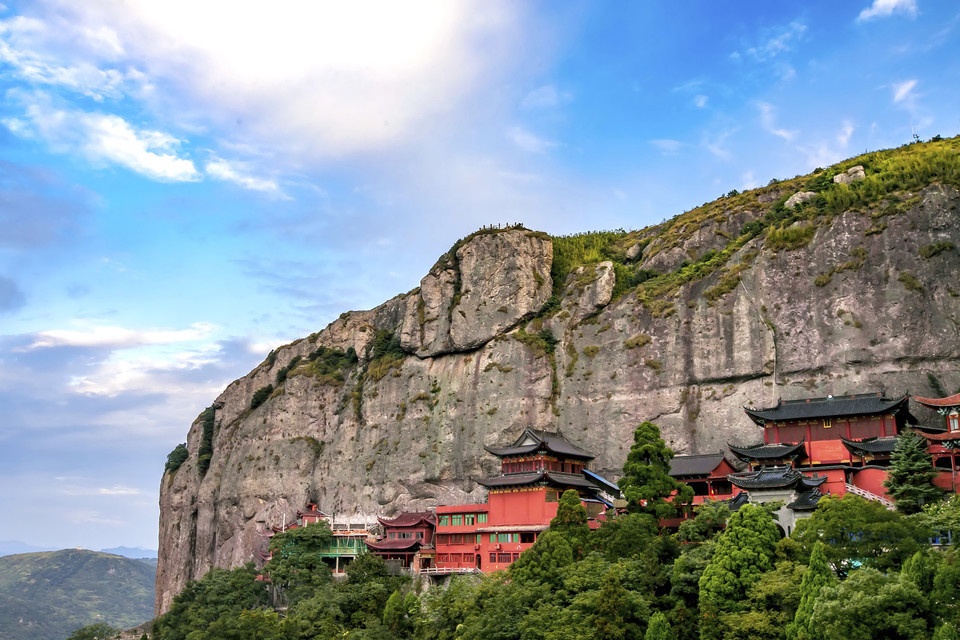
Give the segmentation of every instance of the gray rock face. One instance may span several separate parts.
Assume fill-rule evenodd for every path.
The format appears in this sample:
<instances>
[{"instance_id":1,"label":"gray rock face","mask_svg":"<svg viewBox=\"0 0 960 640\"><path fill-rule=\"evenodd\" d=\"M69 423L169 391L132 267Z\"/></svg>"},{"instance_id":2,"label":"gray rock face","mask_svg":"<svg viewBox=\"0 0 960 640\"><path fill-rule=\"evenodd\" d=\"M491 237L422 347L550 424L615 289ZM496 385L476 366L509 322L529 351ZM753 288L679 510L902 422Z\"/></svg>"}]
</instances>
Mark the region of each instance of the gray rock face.
<instances>
[{"instance_id":1,"label":"gray rock face","mask_svg":"<svg viewBox=\"0 0 960 640\"><path fill-rule=\"evenodd\" d=\"M456 250L454 259L439 262L422 281L419 291L408 297L401 332L401 342L404 348L423 358L477 348L517 323L521 318L538 310L551 295L552 241L544 234L515 229L493 233L476 234Z\"/></svg>"},{"instance_id":2,"label":"gray rock face","mask_svg":"<svg viewBox=\"0 0 960 640\"><path fill-rule=\"evenodd\" d=\"M787 199L783 205L787 208L792 208L801 203L806 202L816 197L816 193L811 191L802 191L794 194Z\"/></svg>"},{"instance_id":3,"label":"gray rock face","mask_svg":"<svg viewBox=\"0 0 960 640\"><path fill-rule=\"evenodd\" d=\"M834 183L841 184L847 184L865 179L865 171L863 165L857 165L847 170L846 172L835 175L833 178Z\"/></svg>"},{"instance_id":4,"label":"gray rock face","mask_svg":"<svg viewBox=\"0 0 960 640\"><path fill-rule=\"evenodd\" d=\"M762 440L762 432L743 414L743 406L768 406L784 399L868 391L934 395L928 373L950 392L960 387L960 264L957 248L923 259L920 247L947 240L960 247L960 192L933 184L906 210L884 217L881 231L868 212L849 212L824 223L807 246L793 251L765 251L762 236L743 246L730 264L748 260L739 284L720 297L704 296L723 276L719 272L666 294L654 311L632 291L614 300L615 272L607 263L587 266L566 281L559 309L524 326L523 316L539 310L550 294L551 242L521 229L474 236L456 251L457 260L435 267L415 292L388 301L374 310L346 314L322 331L287 346L219 394L211 466L202 479L196 468L202 421L192 424L187 439L190 457L176 473L163 475L156 612L164 612L183 585L215 566L232 567L256 558L266 541L259 531L292 518L309 497L340 521L367 522L402 511L485 499L475 479L496 472L496 460L482 448L512 440L526 425L556 430L597 456L591 468L617 478L639 422L657 422L670 446L680 453L716 452L730 443L751 444ZM320 346L357 349L362 361L344 373L343 383L297 368L263 405L250 412L250 397L296 355L305 356ZM392 362L370 362L366 350L377 330L394 332L411 354ZM536 335L547 327L559 341L551 353Z\"/></svg>"}]
</instances>

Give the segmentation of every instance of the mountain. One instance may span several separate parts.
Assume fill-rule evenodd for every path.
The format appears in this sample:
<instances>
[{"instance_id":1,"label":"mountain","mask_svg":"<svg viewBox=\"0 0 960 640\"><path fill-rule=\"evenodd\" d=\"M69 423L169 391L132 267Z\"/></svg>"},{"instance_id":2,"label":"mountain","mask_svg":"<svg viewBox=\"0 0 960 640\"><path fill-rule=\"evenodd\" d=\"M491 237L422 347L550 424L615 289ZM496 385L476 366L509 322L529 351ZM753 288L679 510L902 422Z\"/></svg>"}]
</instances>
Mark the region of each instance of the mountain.
<instances>
[{"instance_id":1,"label":"mountain","mask_svg":"<svg viewBox=\"0 0 960 640\"><path fill-rule=\"evenodd\" d=\"M934 395L960 388L960 138L872 153L746 193L734 192L651 228L556 237L517 226L483 229L457 242L422 279L421 286L368 311L348 312L321 331L273 351L256 369L228 386L190 427L185 446L172 452L162 479L157 613L165 611L184 584L215 566L235 566L255 558L265 545L264 528L290 520L309 498L340 520L367 522L404 510L485 499L475 479L495 472L496 461L482 447L511 442L526 426L555 430L597 456L591 468L609 477L618 476L638 422L653 420L677 453L703 453L763 441L762 431L743 414L743 406L770 406L783 399L869 391Z\"/></svg>"},{"instance_id":2,"label":"mountain","mask_svg":"<svg viewBox=\"0 0 960 640\"><path fill-rule=\"evenodd\" d=\"M144 562L87 550L70 549L59 551L13 555L0 558L0 640L62 640L79 627L98 622L102 622L118 627L129 628L152 617L154 598L155 567Z\"/></svg>"},{"instance_id":3,"label":"mountain","mask_svg":"<svg viewBox=\"0 0 960 640\"><path fill-rule=\"evenodd\" d=\"M101 549L102 553L117 555L134 559L152 559L157 557L157 552L158 551L139 547L131 547L122 546L118 547L106 549Z\"/></svg>"}]
</instances>

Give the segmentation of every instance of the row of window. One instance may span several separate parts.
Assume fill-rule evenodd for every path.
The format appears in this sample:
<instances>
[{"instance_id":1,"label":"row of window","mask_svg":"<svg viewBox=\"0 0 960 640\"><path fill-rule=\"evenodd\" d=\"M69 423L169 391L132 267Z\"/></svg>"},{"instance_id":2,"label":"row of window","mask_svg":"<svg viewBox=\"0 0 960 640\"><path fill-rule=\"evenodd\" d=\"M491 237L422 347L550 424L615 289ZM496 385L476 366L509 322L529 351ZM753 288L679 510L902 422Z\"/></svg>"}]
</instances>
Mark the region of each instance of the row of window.
<instances>
[{"instance_id":1,"label":"row of window","mask_svg":"<svg viewBox=\"0 0 960 640\"><path fill-rule=\"evenodd\" d=\"M489 541L491 544L500 543L531 543L535 542L536 534L532 532L525 532L523 533L489 533ZM482 541L482 534L438 534L435 539L438 545L453 544L480 544Z\"/></svg>"},{"instance_id":2,"label":"row of window","mask_svg":"<svg viewBox=\"0 0 960 640\"><path fill-rule=\"evenodd\" d=\"M489 558L491 563L510 563L514 561L518 560L520 553L490 553Z\"/></svg>"},{"instance_id":3,"label":"row of window","mask_svg":"<svg viewBox=\"0 0 960 640\"><path fill-rule=\"evenodd\" d=\"M583 463L551 461L545 461L541 459L536 460L518 461L504 461L502 464L502 472L506 474L511 473L531 472L543 470L571 473L579 473L584 467Z\"/></svg>"},{"instance_id":4,"label":"row of window","mask_svg":"<svg viewBox=\"0 0 960 640\"><path fill-rule=\"evenodd\" d=\"M477 513L475 514L452 514L439 516L438 526L467 526L477 524L483 524L487 522L487 513Z\"/></svg>"},{"instance_id":5,"label":"row of window","mask_svg":"<svg viewBox=\"0 0 960 640\"><path fill-rule=\"evenodd\" d=\"M417 531L414 536L414 532L394 532L392 531L388 533L388 539L413 539L414 537L419 540L423 539L423 531Z\"/></svg>"}]
</instances>

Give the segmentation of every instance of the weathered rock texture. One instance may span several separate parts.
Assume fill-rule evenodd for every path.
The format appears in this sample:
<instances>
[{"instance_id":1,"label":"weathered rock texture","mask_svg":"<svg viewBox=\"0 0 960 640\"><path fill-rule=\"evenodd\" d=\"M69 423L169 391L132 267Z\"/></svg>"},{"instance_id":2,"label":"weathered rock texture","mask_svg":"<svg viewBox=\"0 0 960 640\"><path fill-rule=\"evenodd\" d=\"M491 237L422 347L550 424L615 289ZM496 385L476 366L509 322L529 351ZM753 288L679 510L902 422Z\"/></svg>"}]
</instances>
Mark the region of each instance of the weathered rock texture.
<instances>
[{"instance_id":1,"label":"weathered rock texture","mask_svg":"<svg viewBox=\"0 0 960 640\"><path fill-rule=\"evenodd\" d=\"M612 300L616 274L610 263L588 265L571 273L551 314L526 322L550 297L552 246L546 235L520 230L478 234L464 241L425 277L419 289L370 311L348 313L319 333L288 345L218 396L210 471L201 478L196 464L203 420L193 423L188 436L189 461L162 479L157 611L165 611L182 585L214 566L229 567L254 559L264 543L260 530L292 517L309 497L340 520L373 522L376 515L486 498L474 479L495 472L496 461L482 447L510 441L526 426L554 429L597 455L592 468L616 478L639 421L654 420L677 453L714 452L731 443L755 443L763 436L741 409L792 398L871 391L936 395L932 376L951 393L960 385L960 261L955 247L924 259L918 249L940 241L960 246L960 194L952 188L932 184L879 226L869 212L852 212L821 221L812 240L794 251L765 249L762 235L743 246L728 264L744 261L739 281L722 295L707 295L725 275L720 271L677 288L652 312L633 291ZM706 222L681 238L623 250L645 267L670 266L719 246L760 213L745 212ZM361 358L342 383L295 368L264 405L250 411L250 398L297 355L306 356L318 347L356 350ZM407 356L373 367L366 353L377 331L398 335ZM559 341L552 353L539 332L545 328Z\"/></svg>"}]
</instances>

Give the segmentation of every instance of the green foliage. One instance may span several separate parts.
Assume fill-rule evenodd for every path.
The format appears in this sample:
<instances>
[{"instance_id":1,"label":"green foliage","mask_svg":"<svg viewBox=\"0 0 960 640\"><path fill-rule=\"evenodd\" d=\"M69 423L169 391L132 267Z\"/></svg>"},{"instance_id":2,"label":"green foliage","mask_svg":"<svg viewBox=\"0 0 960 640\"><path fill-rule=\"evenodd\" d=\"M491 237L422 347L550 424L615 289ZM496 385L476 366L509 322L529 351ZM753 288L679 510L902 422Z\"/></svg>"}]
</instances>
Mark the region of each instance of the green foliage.
<instances>
[{"instance_id":1,"label":"green foliage","mask_svg":"<svg viewBox=\"0 0 960 640\"><path fill-rule=\"evenodd\" d=\"M354 348L350 347L345 351L319 346L307 356L308 366L307 370L311 375L315 375L321 382L338 386L344 383L346 372L358 363L358 357Z\"/></svg>"},{"instance_id":2,"label":"green foliage","mask_svg":"<svg viewBox=\"0 0 960 640\"><path fill-rule=\"evenodd\" d=\"M675 455L660 436L660 429L654 424L646 420L636 428L634 435L634 442L624 464L623 474L618 483L628 503L628 510L632 513L647 513L659 518L671 517L676 514L683 504L691 502L693 498L693 490L687 485L678 482L669 475L670 462Z\"/></svg>"},{"instance_id":3,"label":"green foliage","mask_svg":"<svg viewBox=\"0 0 960 640\"><path fill-rule=\"evenodd\" d=\"M694 518L681 523L678 532L678 539L682 542L702 542L712 538L723 529L730 516L730 510L728 504L724 501L705 501L696 508L696 514Z\"/></svg>"},{"instance_id":4,"label":"green foliage","mask_svg":"<svg viewBox=\"0 0 960 640\"><path fill-rule=\"evenodd\" d=\"M949 622L944 622L936 631L933 636L932 640L960 640L960 631L958 631L957 627Z\"/></svg>"},{"instance_id":5,"label":"green foliage","mask_svg":"<svg viewBox=\"0 0 960 640\"><path fill-rule=\"evenodd\" d=\"M897 441L896 447L892 455L887 477L883 483L896 503L897 510L905 514L918 513L925 504L935 502L943 498L943 491L932 483L937 474L930 455L927 450L926 440L910 428L902 432Z\"/></svg>"},{"instance_id":6,"label":"green foliage","mask_svg":"<svg viewBox=\"0 0 960 640\"><path fill-rule=\"evenodd\" d=\"M828 586L823 588L814 608L809 627L817 640L832 640L839 637L848 640L924 640L929 637L932 617L926 599L916 586L908 581L901 581L892 576L886 576L871 568L864 568L853 572L847 580L834 587Z\"/></svg>"},{"instance_id":7,"label":"green foliage","mask_svg":"<svg viewBox=\"0 0 960 640\"><path fill-rule=\"evenodd\" d=\"M122 629L114 627L104 623L96 623L79 628L68 636L66 640L108 640L117 637Z\"/></svg>"},{"instance_id":8,"label":"green foliage","mask_svg":"<svg viewBox=\"0 0 960 640\"><path fill-rule=\"evenodd\" d=\"M244 610L235 615L222 615L215 620L205 629L196 629L189 634L189 640L287 640L286 625L280 620L277 612L263 609L255 610Z\"/></svg>"},{"instance_id":9,"label":"green foliage","mask_svg":"<svg viewBox=\"0 0 960 640\"><path fill-rule=\"evenodd\" d=\"M724 532L719 536L713 556L699 581L699 598L701 618L701 637L719 637L713 624L704 625L704 617L712 624L721 613L737 611L747 595L748 590L757 582L762 574L772 568L775 549L779 535L771 516L760 507L752 504L746 504L732 515Z\"/></svg>"},{"instance_id":10,"label":"green foliage","mask_svg":"<svg viewBox=\"0 0 960 640\"><path fill-rule=\"evenodd\" d=\"M919 252L920 256L925 259L930 259L943 252L952 250L956 247L952 242L946 241L941 241L920 247Z\"/></svg>"},{"instance_id":11,"label":"green foliage","mask_svg":"<svg viewBox=\"0 0 960 640\"><path fill-rule=\"evenodd\" d=\"M401 345L400 338L388 330L376 330L374 339L368 348L369 362L367 368L367 375L375 380L379 380L391 370L400 368L407 355Z\"/></svg>"},{"instance_id":12,"label":"green foliage","mask_svg":"<svg viewBox=\"0 0 960 640\"><path fill-rule=\"evenodd\" d=\"M209 468L213 450L213 440L215 429L215 415L216 411L215 407L211 405L201 414L202 424L202 429L201 438L198 450L198 471L200 476L204 477Z\"/></svg>"},{"instance_id":13,"label":"green foliage","mask_svg":"<svg viewBox=\"0 0 960 640\"><path fill-rule=\"evenodd\" d=\"M288 373L296 367L302 359L303 356L297 355L290 359L289 363L280 369L278 371L276 375L276 383L278 386L284 383L288 375Z\"/></svg>"},{"instance_id":14,"label":"green foliage","mask_svg":"<svg viewBox=\"0 0 960 640\"><path fill-rule=\"evenodd\" d=\"M907 290L919 293L923 293L924 289L921 283L917 279L917 278L907 271L902 271L899 276L898 279L904 286Z\"/></svg>"},{"instance_id":15,"label":"green foliage","mask_svg":"<svg viewBox=\"0 0 960 640\"><path fill-rule=\"evenodd\" d=\"M264 568L264 572L271 580L274 585L285 590L290 602L295 602L308 596L320 585L332 579L330 569L321 556L321 552L330 546L333 536L329 527L324 521L294 528L275 535L270 542L271 559Z\"/></svg>"},{"instance_id":16,"label":"green foliage","mask_svg":"<svg viewBox=\"0 0 960 640\"><path fill-rule=\"evenodd\" d=\"M176 472L188 458L189 454L185 443L179 444L168 454L164 471L172 474Z\"/></svg>"},{"instance_id":17,"label":"green foliage","mask_svg":"<svg viewBox=\"0 0 960 640\"><path fill-rule=\"evenodd\" d=\"M242 611L255 609L267 605L267 593L262 583L255 580L257 573L251 562L246 566L231 570L212 568L201 580L189 582L174 599L170 610L154 621L153 634L154 640L186 640L189 634L190 640L207 638L204 634L210 626L220 618L226 616L238 616Z\"/></svg>"},{"instance_id":18,"label":"green foliage","mask_svg":"<svg viewBox=\"0 0 960 640\"><path fill-rule=\"evenodd\" d=\"M769 249L776 251L784 250L789 251L796 250L807 245L816 233L817 227L812 224L797 226L790 226L783 228L772 228L768 233L765 242L765 246Z\"/></svg>"},{"instance_id":19,"label":"green foliage","mask_svg":"<svg viewBox=\"0 0 960 640\"><path fill-rule=\"evenodd\" d=\"M655 612L649 621L648 627L644 636L644 640L677 640L677 636L673 629L662 612Z\"/></svg>"},{"instance_id":20,"label":"green foliage","mask_svg":"<svg viewBox=\"0 0 960 640\"><path fill-rule=\"evenodd\" d=\"M827 561L838 576L845 577L850 570L862 564L886 570L898 567L919 549L918 539L922 533L914 523L896 512L889 511L877 502L867 500L852 494L847 494L840 498L828 496L821 499L812 516L798 522L791 537L810 551L818 540L824 542Z\"/></svg>"},{"instance_id":21,"label":"green foliage","mask_svg":"<svg viewBox=\"0 0 960 640\"><path fill-rule=\"evenodd\" d=\"M920 512L910 517L922 527L937 535L946 536L947 533L952 531L955 539L960 536L960 495L955 494L942 501L924 504Z\"/></svg>"},{"instance_id":22,"label":"green foliage","mask_svg":"<svg viewBox=\"0 0 960 640\"><path fill-rule=\"evenodd\" d=\"M934 609L944 619L956 625L960 622L960 560L955 547L941 556L934 574L932 591L930 593Z\"/></svg>"},{"instance_id":23,"label":"green foliage","mask_svg":"<svg viewBox=\"0 0 960 640\"><path fill-rule=\"evenodd\" d=\"M811 640L815 635L815 630L810 627L815 603L823 587L831 586L837 582L827 563L825 545L818 540L814 545L810 558L809 564L804 572L800 588L800 599L793 622L787 627L787 639L792 640Z\"/></svg>"},{"instance_id":24,"label":"green foliage","mask_svg":"<svg viewBox=\"0 0 960 640\"><path fill-rule=\"evenodd\" d=\"M571 489L564 492L559 500L556 516L550 521L550 530L556 532L564 537L570 545L575 558L580 558L590 532L587 522L587 515L586 510L577 491Z\"/></svg>"},{"instance_id":25,"label":"green foliage","mask_svg":"<svg viewBox=\"0 0 960 640\"><path fill-rule=\"evenodd\" d=\"M256 390L251 399L250 404L250 410L254 410L265 402L271 395L274 389L271 383Z\"/></svg>"},{"instance_id":26,"label":"green foliage","mask_svg":"<svg viewBox=\"0 0 960 640\"><path fill-rule=\"evenodd\" d=\"M573 562L574 558L573 551L569 542L560 532L548 530L538 536L533 546L522 554L519 559L511 564L508 570L510 577L519 583L537 583L551 586L559 587L562 581L560 570Z\"/></svg>"}]
</instances>

